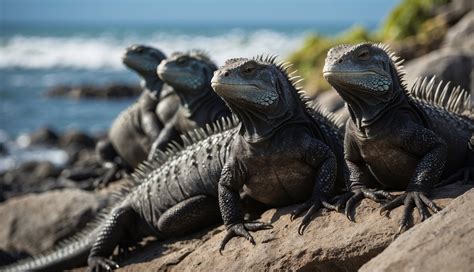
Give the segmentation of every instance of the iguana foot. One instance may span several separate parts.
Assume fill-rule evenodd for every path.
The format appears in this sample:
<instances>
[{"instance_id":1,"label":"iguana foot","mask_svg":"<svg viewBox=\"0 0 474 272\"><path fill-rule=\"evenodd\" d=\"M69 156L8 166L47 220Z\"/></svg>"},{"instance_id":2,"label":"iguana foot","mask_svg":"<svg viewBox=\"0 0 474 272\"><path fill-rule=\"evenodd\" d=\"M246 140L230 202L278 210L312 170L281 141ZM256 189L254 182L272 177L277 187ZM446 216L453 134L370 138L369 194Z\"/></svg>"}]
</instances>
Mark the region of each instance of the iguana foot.
<instances>
[{"instance_id":1,"label":"iguana foot","mask_svg":"<svg viewBox=\"0 0 474 272\"><path fill-rule=\"evenodd\" d=\"M337 210L337 207L329 203L324 199L319 198L315 199L311 198L292 211L290 218L291 222L295 219L300 215L306 210L308 210L303 218L301 223L298 228L298 233L302 236L305 229L306 229L314 215L317 211L324 207L330 210Z\"/></svg>"},{"instance_id":2,"label":"iguana foot","mask_svg":"<svg viewBox=\"0 0 474 272\"><path fill-rule=\"evenodd\" d=\"M234 237L240 236L245 238L255 246L255 242L253 238L248 231L253 231L264 230L273 228L274 227L270 224L264 223L263 222L253 221L254 222L241 223L233 225L227 229L227 233L221 243L219 251L221 255L224 249L226 244Z\"/></svg>"},{"instance_id":3,"label":"iguana foot","mask_svg":"<svg viewBox=\"0 0 474 272\"><path fill-rule=\"evenodd\" d=\"M416 206L420 215L421 221L423 221L427 218L431 216L426 207L430 208L435 214L440 210L423 192L406 192L392 200L383 206L380 211L381 215L389 215L390 211L398 207L398 206L405 205L405 207L399 229L399 233L403 232L409 228L409 224L413 210Z\"/></svg>"},{"instance_id":4,"label":"iguana foot","mask_svg":"<svg viewBox=\"0 0 474 272\"><path fill-rule=\"evenodd\" d=\"M94 272L111 271L119 268L119 265L115 262L109 259L102 257L89 257L88 262L89 267L89 271Z\"/></svg>"},{"instance_id":5,"label":"iguana foot","mask_svg":"<svg viewBox=\"0 0 474 272\"><path fill-rule=\"evenodd\" d=\"M355 205L365 198L370 199L376 202L381 203L394 199L392 195L386 191L382 190L369 189L365 188L360 189L356 189L344 195L340 198L335 206L340 210L342 210L342 206L345 205L344 213L349 220L355 222L354 215Z\"/></svg>"}]
</instances>

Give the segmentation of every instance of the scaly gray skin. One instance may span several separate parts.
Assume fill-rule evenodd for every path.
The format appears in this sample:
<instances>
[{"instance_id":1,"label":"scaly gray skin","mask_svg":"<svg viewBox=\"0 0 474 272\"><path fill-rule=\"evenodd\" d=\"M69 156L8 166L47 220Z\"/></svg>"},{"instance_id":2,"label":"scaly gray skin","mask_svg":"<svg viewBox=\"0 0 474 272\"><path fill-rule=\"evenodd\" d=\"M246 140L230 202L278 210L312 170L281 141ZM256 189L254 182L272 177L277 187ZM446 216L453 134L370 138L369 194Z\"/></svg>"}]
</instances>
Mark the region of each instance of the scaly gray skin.
<instances>
[{"instance_id":1,"label":"scaly gray skin","mask_svg":"<svg viewBox=\"0 0 474 272\"><path fill-rule=\"evenodd\" d=\"M167 154L159 151L153 161L142 164L135 173L135 184L120 196L121 201L102 219L90 234L80 235L76 241L70 242L56 251L4 268L9 271L30 270L51 270L64 269L64 264L84 261L84 253L90 250L88 262L92 271L111 270L119 266L108 258L116 247L127 248L140 237L151 235L161 238L177 237L202 228L219 220L219 211L229 231L222 243L221 250L233 236L243 236L250 241L255 242L248 232L270 228L270 225L260 222L244 222L243 215L239 207L239 193L241 189L254 199L272 206L281 206L304 201L293 213L294 217L307 210L300 228L301 233L320 207L334 208L325 202L337 191L344 190L344 178L336 172L336 157L331 149L341 153L342 137L330 114L326 115L318 108L311 108L306 105L289 79L283 67L275 65L272 58L258 58L254 60L242 59L231 60L221 69L215 73L212 83L216 91L229 105L241 122L221 122L211 128L197 130L182 138L186 147L171 145Z\"/></svg>"},{"instance_id":2,"label":"scaly gray skin","mask_svg":"<svg viewBox=\"0 0 474 272\"><path fill-rule=\"evenodd\" d=\"M167 84L172 87L179 98L180 103L178 109L169 120L163 120L165 126L157 137L152 146L150 153L150 160L156 149L163 150L170 142L174 141L181 143L180 135L190 130L204 126L221 118L230 116L231 112L226 106L222 99L217 96L211 88L210 81L214 72L217 68L207 55L200 51L195 50L187 53L174 53L167 59L161 62L156 71L159 77Z\"/></svg>"},{"instance_id":3,"label":"scaly gray skin","mask_svg":"<svg viewBox=\"0 0 474 272\"><path fill-rule=\"evenodd\" d=\"M469 111L470 96L458 88L450 93L447 85L443 90L443 85L434 86L434 80L425 80L415 86L412 90L408 91L402 79L403 72L397 58L383 45L366 43L355 45L343 45L332 48L328 53L323 73L328 82L335 88L347 103L351 118L347 121L345 133L345 157L350 173L352 195L346 195L345 200L350 197L347 202L345 212L349 216L354 205L365 197L382 202L383 194L374 195L368 188L400 190L407 190L404 194L390 201L382 207L381 212L387 212L401 205L406 205L400 227L400 231L407 229L411 214L416 205L422 220L430 216L427 207L436 213L438 209L428 197L430 190L444 178L454 174L461 169L465 171L473 170L473 151L467 146L474 132L474 120L462 115Z\"/></svg>"},{"instance_id":4,"label":"scaly gray skin","mask_svg":"<svg viewBox=\"0 0 474 272\"><path fill-rule=\"evenodd\" d=\"M123 59L123 63L142 77L142 85L143 91L137 102L132 105L121 113L114 121L109 131L109 141L100 143L96 148L99 155L106 161L110 161L117 162L117 156L121 159L128 168L134 168L147 157L152 141L156 138L163 127L155 112L164 83L155 75L156 68L161 61L166 58L162 52L156 49L142 45L134 45L126 49Z\"/></svg>"}]
</instances>

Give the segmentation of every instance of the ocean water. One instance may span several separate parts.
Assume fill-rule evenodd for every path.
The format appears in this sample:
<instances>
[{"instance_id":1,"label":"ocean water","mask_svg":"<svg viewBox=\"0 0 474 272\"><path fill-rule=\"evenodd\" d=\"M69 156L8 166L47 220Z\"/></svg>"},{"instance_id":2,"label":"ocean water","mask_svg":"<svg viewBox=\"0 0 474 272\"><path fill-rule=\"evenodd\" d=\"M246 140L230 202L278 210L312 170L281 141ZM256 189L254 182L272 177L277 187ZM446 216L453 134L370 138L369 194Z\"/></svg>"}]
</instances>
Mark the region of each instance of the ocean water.
<instances>
[{"instance_id":1,"label":"ocean water","mask_svg":"<svg viewBox=\"0 0 474 272\"><path fill-rule=\"evenodd\" d=\"M77 84L81 83L102 84L113 82L138 83L139 79L135 74L124 67L120 57L127 46L138 43L150 45L161 49L167 54L177 51L183 51L195 48L206 50L220 66L226 59L234 57L250 57L260 54L277 54L282 59L302 45L307 34L313 32L328 34L337 34L351 25L343 23L326 23L293 25L277 24L270 25L246 24L150 24L71 24L46 23L36 24L15 24L1 23L0 32L0 142L16 143L10 150L22 145L22 135L44 126L50 127L59 132L74 128L93 133L105 131L119 112L132 103L134 99L116 100L109 101L89 100L74 101L58 98L45 98L44 93L48 88L60 84Z\"/></svg>"}]
</instances>

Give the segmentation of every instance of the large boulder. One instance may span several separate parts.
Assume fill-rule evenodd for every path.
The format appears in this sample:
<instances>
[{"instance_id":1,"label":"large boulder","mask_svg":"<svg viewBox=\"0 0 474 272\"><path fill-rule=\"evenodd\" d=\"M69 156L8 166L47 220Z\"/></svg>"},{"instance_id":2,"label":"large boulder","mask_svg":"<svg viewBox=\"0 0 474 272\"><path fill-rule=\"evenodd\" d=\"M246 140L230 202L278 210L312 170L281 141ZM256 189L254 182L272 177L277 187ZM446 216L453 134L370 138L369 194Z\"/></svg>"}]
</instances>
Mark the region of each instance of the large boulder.
<instances>
[{"instance_id":1,"label":"large boulder","mask_svg":"<svg viewBox=\"0 0 474 272\"><path fill-rule=\"evenodd\" d=\"M15 198L10 199L0 206L0 249L8 251L24 251L30 254L37 254L45 250L50 248L59 241L72 235L85 226L105 203L104 198L99 197L95 194L76 189L65 189L38 194L30 194Z\"/></svg>"},{"instance_id":2,"label":"large boulder","mask_svg":"<svg viewBox=\"0 0 474 272\"><path fill-rule=\"evenodd\" d=\"M89 149L94 149L96 143L95 139L87 134L77 130L72 130L68 131L61 136L59 140L59 144L62 148Z\"/></svg>"},{"instance_id":3,"label":"large boulder","mask_svg":"<svg viewBox=\"0 0 474 272\"><path fill-rule=\"evenodd\" d=\"M403 234L379 255L363 266L360 270L361 272L378 271L472 271L474 265L474 189L472 189L453 201L443 210L437 215L431 218Z\"/></svg>"},{"instance_id":4,"label":"large boulder","mask_svg":"<svg viewBox=\"0 0 474 272\"><path fill-rule=\"evenodd\" d=\"M461 21L451 28L448 31L444 40L444 46L449 47L466 48L464 49L474 51L474 11L471 12L464 16Z\"/></svg>"},{"instance_id":5,"label":"large boulder","mask_svg":"<svg viewBox=\"0 0 474 272\"><path fill-rule=\"evenodd\" d=\"M432 52L424 56L411 60L405 64L406 74L406 79L410 88L413 85L417 77L426 77L436 76L439 80L448 81L455 85L459 85L463 88L469 91L471 86L471 78L472 64L474 60L474 53L452 48L444 48Z\"/></svg>"},{"instance_id":6,"label":"large boulder","mask_svg":"<svg viewBox=\"0 0 474 272\"><path fill-rule=\"evenodd\" d=\"M182 238L160 242L154 242L138 250L128 257L122 263L121 271L156 271L160 270L181 271L265 271L282 270L323 271L355 271L371 259L383 251L394 239L398 231L398 225L403 211L403 207L398 208L392 212L390 218L379 215L379 204L363 199L361 205L357 207L356 223L350 222L343 214L332 212L326 212L318 213L302 236L298 235L297 229L301 219L290 221L289 214L294 207L288 207L269 210L262 215L262 221L272 222L274 229L252 233L257 243L255 247L242 238L231 239L221 257L218 250L219 245L225 234L223 226ZM436 203L442 207L446 207L453 198L472 188L471 185L452 185L436 189L433 195ZM414 212L414 221L419 222L418 213ZM439 216L443 217L443 214L434 216L433 220Z\"/></svg>"},{"instance_id":7,"label":"large boulder","mask_svg":"<svg viewBox=\"0 0 474 272\"><path fill-rule=\"evenodd\" d=\"M29 144L32 145L56 145L59 138L58 134L50 128L46 127L42 127L35 131L29 135L28 134L29 140Z\"/></svg>"}]
</instances>

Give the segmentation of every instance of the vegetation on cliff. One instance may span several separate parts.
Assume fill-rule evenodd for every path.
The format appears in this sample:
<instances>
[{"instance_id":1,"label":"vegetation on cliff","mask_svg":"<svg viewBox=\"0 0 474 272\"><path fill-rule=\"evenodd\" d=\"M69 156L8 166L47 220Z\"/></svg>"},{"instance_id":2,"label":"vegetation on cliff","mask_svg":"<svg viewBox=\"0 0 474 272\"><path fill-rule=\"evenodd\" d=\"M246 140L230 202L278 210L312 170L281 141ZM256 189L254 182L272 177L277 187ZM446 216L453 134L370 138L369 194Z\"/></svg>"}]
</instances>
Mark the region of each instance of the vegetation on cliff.
<instances>
[{"instance_id":1,"label":"vegetation on cliff","mask_svg":"<svg viewBox=\"0 0 474 272\"><path fill-rule=\"evenodd\" d=\"M349 43L358 43L366 41L379 42L385 42L393 45L402 52L402 57L406 58L410 58L418 56L414 49L421 49L420 54L432 50L434 45L438 44L446 32L447 28L447 23L444 17L440 16L436 16L438 7L446 4L449 0L402 0L397 7L393 9L382 25L376 30L371 32L361 26L354 26L346 31L335 36L325 36L314 33L308 35L302 47L289 56L289 61L293 63L294 67L305 80L305 89L312 95L318 92L329 89L329 85L324 79L321 72L324 64L324 59L329 48L338 44ZM404 43L410 49L400 48Z\"/></svg>"}]
</instances>

